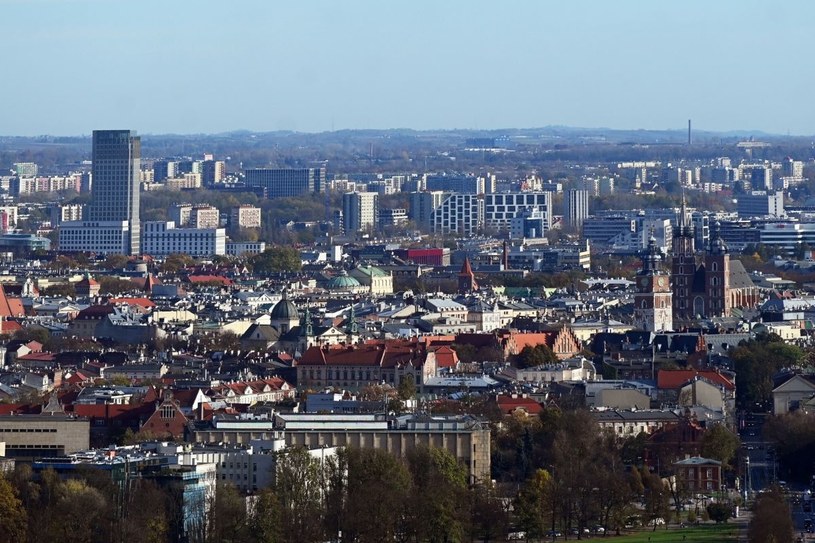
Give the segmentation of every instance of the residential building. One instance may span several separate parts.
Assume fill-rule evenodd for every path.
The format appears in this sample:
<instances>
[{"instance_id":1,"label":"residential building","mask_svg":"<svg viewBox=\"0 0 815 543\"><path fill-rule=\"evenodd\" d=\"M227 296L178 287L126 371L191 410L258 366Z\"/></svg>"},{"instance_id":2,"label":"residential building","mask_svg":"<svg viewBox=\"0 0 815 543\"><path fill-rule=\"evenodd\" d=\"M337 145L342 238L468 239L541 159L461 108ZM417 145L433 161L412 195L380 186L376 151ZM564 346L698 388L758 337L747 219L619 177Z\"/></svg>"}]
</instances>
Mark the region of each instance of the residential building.
<instances>
[{"instance_id":1,"label":"residential building","mask_svg":"<svg viewBox=\"0 0 815 543\"><path fill-rule=\"evenodd\" d=\"M230 242L226 242L225 248L227 255L234 256L240 256L248 254L258 254L264 252L266 248L266 243L262 241L252 242Z\"/></svg>"},{"instance_id":2,"label":"residential building","mask_svg":"<svg viewBox=\"0 0 815 543\"><path fill-rule=\"evenodd\" d=\"M168 218L175 223L177 227L185 227L189 225L193 207L192 204L183 204L176 204L169 209Z\"/></svg>"},{"instance_id":3,"label":"residential building","mask_svg":"<svg viewBox=\"0 0 815 543\"><path fill-rule=\"evenodd\" d=\"M229 225L233 228L260 228L262 224L262 220L261 209L255 206L246 204L232 209L230 212L230 218Z\"/></svg>"},{"instance_id":4,"label":"residential building","mask_svg":"<svg viewBox=\"0 0 815 543\"><path fill-rule=\"evenodd\" d=\"M207 187L215 185L222 182L226 176L226 165L224 161L204 160L201 164L201 168L202 184Z\"/></svg>"},{"instance_id":5,"label":"residential building","mask_svg":"<svg viewBox=\"0 0 815 543\"><path fill-rule=\"evenodd\" d=\"M76 222L82 220L83 212L83 206L79 204L71 204L61 205L57 204L50 208L50 217L52 227L58 227L64 222Z\"/></svg>"},{"instance_id":6,"label":"residential building","mask_svg":"<svg viewBox=\"0 0 815 543\"><path fill-rule=\"evenodd\" d=\"M406 209L402 208L379 208L378 217L380 227L392 226L395 227L405 225L408 221L408 214Z\"/></svg>"},{"instance_id":7,"label":"residential building","mask_svg":"<svg viewBox=\"0 0 815 543\"><path fill-rule=\"evenodd\" d=\"M483 226L484 209L483 200L474 194L449 194L431 214L431 232L442 234L456 234L467 237L473 236L480 232Z\"/></svg>"},{"instance_id":8,"label":"residential building","mask_svg":"<svg viewBox=\"0 0 815 543\"><path fill-rule=\"evenodd\" d=\"M485 179L472 176L449 175L426 175L425 186L428 191L439 191L455 193L474 194L484 194L485 190Z\"/></svg>"},{"instance_id":9,"label":"residential building","mask_svg":"<svg viewBox=\"0 0 815 543\"><path fill-rule=\"evenodd\" d=\"M378 204L379 194L375 192L351 192L343 194L343 213L344 229L346 233L375 230L378 224Z\"/></svg>"},{"instance_id":10,"label":"residential building","mask_svg":"<svg viewBox=\"0 0 815 543\"><path fill-rule=\"evenodd\" d=\"M220 212L217 208L210 206L196 206L191 209L189 226L192 228L201 229L215 229L220 227Z\"/></svg>"},{"instance_id":11,"label":"residential building","mask_svg":"<svg viewBox=\"0 0 815 543\"><path fill-rule=\"evenodd\" d=\"M505 193L485 194L484 199L484 227L498 229L505 229L509 227L513 218L523 211L532 210L540 211L540 215L544 220L544 226L547 231L551 226L552 204L552 197L551 192L518 192L514 193ZM543 237L543 231L538 231L539 235L534 237Z\"/></svg>"},{"instance_id":12,"label":"residential building","mask_svg":"<svg viewBox=\"0 0 815 543\"><path fill-rule=\"evenodd\" d=\"M421 228L427 231L430 231L434 222L434 212L439 208L447 195L442 191L423 191L421 192L414 192L410 194L409 218L417 224Z\"/></svg>"},{"instance_id":13,"label":"residential building","mask_svg":"<svg viewBox=\"0 0 815 543\"><path fill-rule=\"evenodd\" d=\"M685 485L686 490L694 494L701 492L719 492L722 488L722 466L721 462L716 460L695 456L678 461L673 464L675 474Z\"/></svg>"}]
</instances>

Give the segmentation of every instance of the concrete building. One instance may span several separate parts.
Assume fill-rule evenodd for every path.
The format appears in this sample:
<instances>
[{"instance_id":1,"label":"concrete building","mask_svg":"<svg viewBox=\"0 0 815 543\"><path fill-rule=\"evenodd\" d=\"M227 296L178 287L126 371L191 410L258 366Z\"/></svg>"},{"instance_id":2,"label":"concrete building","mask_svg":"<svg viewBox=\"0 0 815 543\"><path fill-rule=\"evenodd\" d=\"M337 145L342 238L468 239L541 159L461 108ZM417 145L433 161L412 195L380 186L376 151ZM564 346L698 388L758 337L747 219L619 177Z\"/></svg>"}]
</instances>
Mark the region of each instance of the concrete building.
<instances>
[{"instance_id":1,"label":"concrete building","mask_svg":"<svg viewBox=\"0 0 815 543\"><path fill-rule=\"evenodd\" d=\"M476 194L449 194L433 212L431 218L431 232L443 234L456 234L468 237L475 235L483 228L484 207L483 202Z\"/></svg>"},{"instance_id":2,"label":"concrete building","mask_svg":"<svg viewBox=\"0 0 815 543\"><path fill-rule=\"evenodd\" d=\"M231 209L229 224L232 228L260 228L262 224L262 216L260 208L247 204Z\"/></svg>"},{"instance_id":3,"label":"concrete building","mask_svg":"<svg viewBox=\"0 0 815 543\"><path fill-rule=\"evenodd\" d=\"M50 208L50 217L52 227L57 227L65 222L74 222L81 221L83 217L83 206L79 204L68 204L64 205L55 205Z\"/></svg>"},{"instance_id":4,"label":"concrete building","mask_svg":"<svg viewBox=\"0 0 815 543\"><path fill-rule=\"evenodd\" d=\"M379 194L376 192L351 192L343 194L343 213L344 229L346 233L352 233L362 231L375 230L378 225L378 204Z\"/></svg>"},{"instance_id":5,"label":"concrete building","mask_svg":"<svg viewBox=\"0 0 815 543\"><path fill-rule=\"evenodd\" d=\"M759 191L757 190L738 196L737 208L738 216L748 218L756 217L759 218L769 217L776 218L784 218L786 215L784 207L783 192L777 192Z\"/></svg>"},{"instance_id":6,"label":"concrete building","mask_svg":"<svg viewBox=\"0 0 815 543\"><path fill-rule=\"evenodd\" d=\"M551 218L549 214L544 210L533 208L528 208L517 213L510 221L510 239L540 238L544 237L549 228L548 224Z\"/></svg>"},{"instance_id":7,"label":"concrete building","mask_svg":"<svg viewBox=\"0 0 815 543\"><path fill-rule=\"evenodd\" d=\"M144 223L144 230L142 238L142 248L144 253L157 257L166 256L170 254L179 253L187 254L194 257L207 257L226 254L226 239L225 230L221 228L176 228L174 221L150 221Z\"/></svg>"},{"instance_id":8,"label":"concrete building","mask_svg":"<svg viewBox=\"0 0 815 543\"><path fill-rule=\"evenodd\" d=\"M226 254L232 256L240 256L248 254L258 254L264 252L266 248L266 243L262 241L258 241L256 242L226 242Z\"/></svg>"},{"instance_id":9,"label":"concrete building","mask_svg":"<svg viewBox=\"0 0 815 543\"><path fill-rule=\"evenodd\" d=\"M442 191L423 191L421 192L414 192L410 194L409 218L415 222L419 227L427 231L431 230L433 223L434 211L439 208L447 195Z\"/></svg>"},{"instance_id":10,"label":"concrete building","mask_svg":"<svg viewBox=\"0 0 815 543\"><path fill-rule=\"evenodd\" d=\"M267 198L275 198L295 196L316 192L322 192L326 177L326 170L322 168L278 169L265 168L251 169L245 170L245 179L247 187L263 188Z\"/></svg>"},{"instance_id":11,"label":"concrete building","mask_svg":"<svg viewBox=\"0 0 815 543\"><path fill-rule=\"evenodd\" d=\"M39 457L48 456L61 456L89 448L90 430L89 420L85 419L53 415L2 415L0 419L0 442L5 442L6 450L6 456L20 460L32 460Z\"/></svg>"},{"instance_id":12,"label":"concrete building","mask_svg":"<svg viewBox=\"0 0 815 543\"><path fill-rule=\"evenodd\" d=\"M192 228L201 229L215 229L220 227L220 212L217 208L210 206L196 206L191 209L189 226Z\"/></svg>"},{"instance_id":13,"label":"concrete building","mask_svg":"<svg viewBox=\"0 0 815 543\"><path fill-rule=\"evenodd\" d=\"M485 179L472 176L447 175L426 175L425 186L428 191L440 191L453 193L476 194L484 194L485 190Z\"/></svg>"},{"instance_id":14,"label":"concrete building","mask_svg":"<svg viewBox=\"0 0 815 543\"><path fill-rule=\"evenodd\" d=\"M92 198L82 222L66 222L61 226L59 236L61 249L66 250L101 252L117 252L125 254L140 254L141 248L139 204L140 176L140 138L129 130L104 130L93 132ZM108 250L115 246L116 250Z\"/></svg>"},{"instance_id":15,"label":"concrete building","mask_svg":"<svg viewBox=\"0 0 815 543\"><path fill-rule=\"evenodd\" d=\"M221 423L216 421L212 428L195 431L194 440L200 443L249 444L252 439L267 439L281 429L287 445L317 449L321 447L348 447L381 449L403 458L409 451L421 446L445 449L466 466L472 482L489 480L490 474L490 432L488 423L469 416L449 417L410 416L392 417L383 415L347 414L277 414L275 421L233 421Z\"/></svg>"},{"instance_id":16,"label":"concrete building","mask_svg":"<svg viewBox=\"0 0 815 543\"><path fill-rule=\"evenodd\" d=\"M584 220L589 216L589 191L572 189L564 195L564 210L563 219L565 224L570 227L578 230L582 229Z\"/></svg>"},{"instance_id":17,"label":"concrete building","mask_svg":"<svg viewBox=\"0 0 815 543\"><path fill-rule=\"evenodd\" d=\"M178 227L184 227L190 225L190 218L193 208L192 204L176 204L170 208L168 214L169 220L173 221Z\"/></svg>"}]
</instances>

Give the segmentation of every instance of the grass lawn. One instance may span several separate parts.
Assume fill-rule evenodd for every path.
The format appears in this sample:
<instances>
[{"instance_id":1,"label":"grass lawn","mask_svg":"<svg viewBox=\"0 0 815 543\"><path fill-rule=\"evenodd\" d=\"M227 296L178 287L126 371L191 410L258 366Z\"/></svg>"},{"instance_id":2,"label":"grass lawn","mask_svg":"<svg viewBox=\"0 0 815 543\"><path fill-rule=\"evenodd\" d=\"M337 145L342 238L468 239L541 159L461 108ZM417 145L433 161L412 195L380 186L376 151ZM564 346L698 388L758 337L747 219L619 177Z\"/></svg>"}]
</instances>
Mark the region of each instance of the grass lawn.
<instances>
[{"instance_id":1,"label":"grass lawn","mask_svg":"<svg viewBox=\"0 0 815 543\"><path fill-rule=\"evenodd\" d=\"M734 542L738 540L738 526L731 524L718 525L712 524L685 528L671 528L667 530L658 528L655 532L648 530L626 535L591 538L589 541L608 541L612 543L665 543L717 543L730 541Z\"/></svg>"}]
</instances>

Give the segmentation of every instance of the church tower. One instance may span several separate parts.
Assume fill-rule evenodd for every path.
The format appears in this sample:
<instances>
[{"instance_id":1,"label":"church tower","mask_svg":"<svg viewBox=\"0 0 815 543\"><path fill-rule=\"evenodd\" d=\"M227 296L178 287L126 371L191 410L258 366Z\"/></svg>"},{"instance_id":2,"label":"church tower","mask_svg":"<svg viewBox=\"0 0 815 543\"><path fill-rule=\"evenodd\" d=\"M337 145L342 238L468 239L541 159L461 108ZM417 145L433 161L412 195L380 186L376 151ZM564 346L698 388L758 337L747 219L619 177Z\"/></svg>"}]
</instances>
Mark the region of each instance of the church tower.
<instances>
[{"instance_id":1,"label":"church tower","mask_svg":"<svg viewBox=\"0 0 815 543\"><path fill-rule=\"evenodd\" d=\"M716 230L717 234L711 241L709 250L705 256L705 308L707 316L730 316L732 307L732 300L730 294L730 260L728 247L718 234L720 230L717 224Z\"/></svg>"},{"instance_id":2,"label":"church tower","mask_svg":"<svg viewBox=\"0 0 815 543\"><path fill-rule=\"evenodd\" d=\"M678 318L683 320L692 319L694 315L692 305L692 290L694 278L697 268L694 231L690 217L687 211L685 197L683 192L681 209L677 228L674 230L672 268L671 273L673 293L672 302L674 315Z\"/></svg>"},{"instance_id":3,"label":"church tower","mask_svg":"<svg viewBox=\"0 0 815 543\"><path fill-rule=\"evenodd\" d=\"M662 256L656 245L656 241L652 235L642 259L642 268L636 276L636 292L634 296L634 317L635 325L642 329L650 331L664 331L673 330L672 292L668 274L661 269Z\"/></svg>"},{"instance_id":4,"label":"church tower","mask_svg":"<svg viewBox=\"0 0 815 543\"><path fill-rule=\"evenodd\" d=\"M458 276L458 292L461 294L470 294L479 289L468 257L466 257Z\"/></svg>"}]
</instances>

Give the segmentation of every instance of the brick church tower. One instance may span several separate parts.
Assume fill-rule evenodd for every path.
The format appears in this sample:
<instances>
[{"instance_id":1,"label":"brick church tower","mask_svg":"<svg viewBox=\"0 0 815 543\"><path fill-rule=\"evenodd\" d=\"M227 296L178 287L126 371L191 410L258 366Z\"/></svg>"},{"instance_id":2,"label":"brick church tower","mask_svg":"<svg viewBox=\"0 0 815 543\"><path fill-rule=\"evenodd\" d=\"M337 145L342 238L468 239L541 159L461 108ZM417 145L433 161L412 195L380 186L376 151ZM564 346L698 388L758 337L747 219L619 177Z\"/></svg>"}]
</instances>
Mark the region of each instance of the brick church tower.
<instances>
[{"instance_id":1,"label":"brick church tower","mask_svg":"<svg viewBox=\"0 0 815 543\"><path fill-rule=\"evenodd\" d=\"M697 268L694 231L686 206L685 198L683 193L683 197L678 226L674 233L672 266L671 271L673 294L672 300L674 316L682 320L692 319L694 315L692 300L692 293L694 278Z\"/></svg>"}]
</instances>

